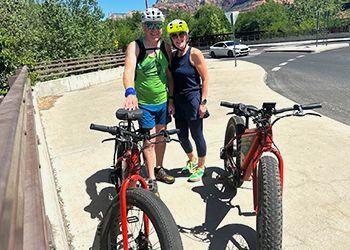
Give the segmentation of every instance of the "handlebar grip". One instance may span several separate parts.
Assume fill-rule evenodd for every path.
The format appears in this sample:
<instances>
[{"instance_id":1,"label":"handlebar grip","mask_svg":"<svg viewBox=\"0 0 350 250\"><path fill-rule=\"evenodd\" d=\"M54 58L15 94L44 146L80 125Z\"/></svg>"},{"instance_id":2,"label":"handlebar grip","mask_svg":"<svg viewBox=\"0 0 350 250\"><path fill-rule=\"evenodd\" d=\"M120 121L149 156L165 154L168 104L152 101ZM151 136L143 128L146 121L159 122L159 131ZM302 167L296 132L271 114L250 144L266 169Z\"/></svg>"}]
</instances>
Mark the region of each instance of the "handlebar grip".
<instances>
[{"instance_id":1,"label":"handlebar grip","mask_svg":"<svg viewBox=\"0 0 350 250\"><path fill-rule=\"evenodd\" d=\"M170 135L177 134L181 131L178 129L170 129L172 130L167 130L167 134Z\"/></svg>"},{"instance_id":2,"label":"handlebar grip","mask_svg":"<svg viewBox=\"0 0 350 250\"><path fill-rule=\"evenodd\" d=\"M95 130L103 132L107 132L113 135L116 135L117 133L117 127L110 127L108 126L95 124L91 123L90 125L90 129L93 130Z\"/></svg>"},{"instance_id":3,"label":"handlebar grip","mask_svg":"<svg viewBox=\"0 0 350 250\"><path fill-rule=\"evenodd\" d=\"M312 103L310 104L305 104L301 105L302 109L305 110L311 109L322 108L322 104L320 103Z\"/></svg>"},{"instance_id":4,"label":"handlebar grip","mask_svg":"<svg viewBox=\"0 0 350 250\"><path fill-rule=\"evenodd\" d=\"M221 101L220 104L220 106L222 106L230 108L235 108L239 105L237 104L225 101Z\"/></svg>"}]
</instances>

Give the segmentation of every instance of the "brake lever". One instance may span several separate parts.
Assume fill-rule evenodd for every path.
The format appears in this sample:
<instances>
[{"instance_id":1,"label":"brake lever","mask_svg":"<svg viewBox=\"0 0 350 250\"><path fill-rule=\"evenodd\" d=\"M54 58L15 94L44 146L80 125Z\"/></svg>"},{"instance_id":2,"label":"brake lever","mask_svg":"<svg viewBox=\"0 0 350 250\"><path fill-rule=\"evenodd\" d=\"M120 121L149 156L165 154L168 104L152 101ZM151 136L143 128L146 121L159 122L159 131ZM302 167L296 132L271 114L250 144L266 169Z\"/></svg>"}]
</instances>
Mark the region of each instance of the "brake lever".
<instances>
[{"instance_id":1,"label":"brake lever","mask_svg":"<svg viewBox=\"0 0 350 250\"><path fill-rule=\"evenodd\" d=\"M170 141L174 141L180 143L181 145L181 141L177 139L170 138Z\"/></svg>"},{"instance_id":2,"label":"brake lever","mask_svg":"<svg viewBox=\"0 0 350 250\"><path fill-rule=\"evenodd\" d=\"M302 109L297 109L299 110L295 110L293 114L293 116L299 116L300 117L305 116L305 114Z\"/></svg>"},{"instance_id":3,"label":"brake lever","mask_svg":"<svg viewBox=\"0 0 350 250\"><path fill-rule=\"evenodd\" d=\"M315 116L322 117L320 114L314 113L306 113L303 115L311 115Z\"/></svg>"},{"instance_id":4,"label":"brake lever","mask_svg":"<svg viewBox=\"0 0 350 250\"><path fill-rule=\"evenodd\" d=\"M109 141L116 140L117 140L117 138L109 138L102 140L101 144L102 143Z\"/></svg>"}]
</instances>

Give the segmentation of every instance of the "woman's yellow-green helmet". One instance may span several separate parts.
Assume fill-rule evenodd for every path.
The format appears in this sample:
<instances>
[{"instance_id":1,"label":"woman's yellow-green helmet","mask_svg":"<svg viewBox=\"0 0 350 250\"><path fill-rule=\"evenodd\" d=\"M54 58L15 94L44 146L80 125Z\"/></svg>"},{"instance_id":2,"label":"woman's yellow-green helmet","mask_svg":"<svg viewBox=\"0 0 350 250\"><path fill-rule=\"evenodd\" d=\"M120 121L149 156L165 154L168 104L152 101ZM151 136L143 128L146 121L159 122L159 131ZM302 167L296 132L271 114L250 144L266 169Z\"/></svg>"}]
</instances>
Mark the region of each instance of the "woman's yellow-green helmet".
<instances>
[{"instance_id":1,"label":"woman's yellow-green helmet","mask_svg":"<svg viewBox=\"0 0 350 250\"><path fill-rule=\"evenodd\" d=\"M189 29L187 24L184 20L176 19L172 21L167 25L167 32L169 35L173 33L182 32L186 32L187 34L189 33Z\"/></svg>"}]
</instances>

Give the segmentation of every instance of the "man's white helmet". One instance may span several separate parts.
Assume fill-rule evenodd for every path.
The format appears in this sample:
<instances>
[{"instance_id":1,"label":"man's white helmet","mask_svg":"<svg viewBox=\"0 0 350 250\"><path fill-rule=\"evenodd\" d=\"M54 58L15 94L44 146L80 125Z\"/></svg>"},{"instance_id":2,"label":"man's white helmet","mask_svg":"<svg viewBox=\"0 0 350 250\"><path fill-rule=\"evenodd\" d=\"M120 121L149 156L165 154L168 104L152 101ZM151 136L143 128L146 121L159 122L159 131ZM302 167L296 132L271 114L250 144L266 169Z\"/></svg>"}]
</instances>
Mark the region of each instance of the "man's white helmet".
<instances>
[{"instance_id":1,"label":"man's white helmet","mask_svg":"<svg viewBox=\"0 0 350 250\"><path fill-rule=\"evenodd\" d=\"M147 8L142 14L141 19L142 23L149 22L163 22L165 18L164 17L163 13L157 8Z\"/></svg>"}]
</instances>

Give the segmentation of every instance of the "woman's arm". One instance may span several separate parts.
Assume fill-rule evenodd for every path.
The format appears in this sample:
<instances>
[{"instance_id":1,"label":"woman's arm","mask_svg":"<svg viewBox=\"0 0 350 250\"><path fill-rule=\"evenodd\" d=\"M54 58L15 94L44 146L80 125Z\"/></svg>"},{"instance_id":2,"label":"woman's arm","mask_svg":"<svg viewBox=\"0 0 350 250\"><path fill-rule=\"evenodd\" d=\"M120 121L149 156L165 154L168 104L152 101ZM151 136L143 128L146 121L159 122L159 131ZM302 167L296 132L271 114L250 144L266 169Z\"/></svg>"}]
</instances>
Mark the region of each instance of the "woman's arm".
<instances>
[{"instance_id":1,"label":"woman's arm","mask_svg":"<svg viewBox=\"0 0 350 250\"><path fill-rule=\"evenodd\" d=\"M207 105L208 83L208 73L205 60L203 55L201 51L195 48L192 48L190 58L192 64L197 70L201 78L202 82L201 96L201 100L199 108L199 115L202 119L203 118L207 110Z\"/></svg>"}]
</instances>

